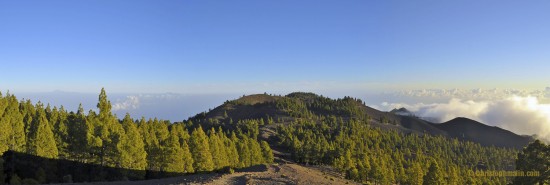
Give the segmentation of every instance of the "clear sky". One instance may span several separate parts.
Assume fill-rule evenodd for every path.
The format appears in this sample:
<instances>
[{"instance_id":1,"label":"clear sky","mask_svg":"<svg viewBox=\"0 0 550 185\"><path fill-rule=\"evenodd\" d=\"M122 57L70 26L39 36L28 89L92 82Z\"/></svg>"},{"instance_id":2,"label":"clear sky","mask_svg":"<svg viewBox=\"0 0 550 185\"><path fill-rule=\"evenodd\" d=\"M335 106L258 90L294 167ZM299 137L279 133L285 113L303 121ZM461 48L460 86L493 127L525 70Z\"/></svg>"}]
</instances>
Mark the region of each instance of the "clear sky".
<instances>
[{"instance_id":1,"label":"clear sky","mask_svg":"<svg viewBox=\"0 0 550 185\"><path fill-rule=\"evenodd\" d=\"M416 1L327 1L323 0L301 1L288 0L266 1L151 1L134 0L38 1L0 1L0 90L16 92L48 92L54 90L97 93L102 86L114 93L235 93L309 91L337 91L355 93L365 91L434 88L512 88L543 89L550 84L550 1L543 0L523 1L438 1L434 0Z\"/></svg>"}]
</instances>

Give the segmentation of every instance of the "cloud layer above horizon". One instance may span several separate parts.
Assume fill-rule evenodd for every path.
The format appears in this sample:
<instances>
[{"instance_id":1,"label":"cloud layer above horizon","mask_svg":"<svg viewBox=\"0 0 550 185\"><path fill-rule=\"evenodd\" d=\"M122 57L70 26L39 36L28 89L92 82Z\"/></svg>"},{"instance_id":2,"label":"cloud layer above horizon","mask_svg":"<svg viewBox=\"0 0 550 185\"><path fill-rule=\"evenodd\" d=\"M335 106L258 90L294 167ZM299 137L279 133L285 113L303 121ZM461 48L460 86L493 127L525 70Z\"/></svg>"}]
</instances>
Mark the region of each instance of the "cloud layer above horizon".
<instances>
[{"instance_id":1,"label":"cloud layer above horizon","mask_svg":"<svg viewBox=\"0 0 550 185\"><path fill-rule=\"evenodd\" d=\"M475 96L475 94L480 94L479 91L473 90L461 96L447 96L451 98L447 102L427 103L393 103L383 102L379 108L389 110L395 108L405 107L419 117L423 117L432 121L443 122L450 120L457 117L466 117L493 126L495 126L509 130L518 134L527 135L535 135L540 138L550 141L550 104L542 102L548 100L550 93L550 87L544 91L540 91L525 93L525 91L514 91L508 90L491 92L495 96ZM423 93L408 94L421 97L426 96L433 93L426 93L426 91L414 91Z\"/></svg>"}]
</instances>

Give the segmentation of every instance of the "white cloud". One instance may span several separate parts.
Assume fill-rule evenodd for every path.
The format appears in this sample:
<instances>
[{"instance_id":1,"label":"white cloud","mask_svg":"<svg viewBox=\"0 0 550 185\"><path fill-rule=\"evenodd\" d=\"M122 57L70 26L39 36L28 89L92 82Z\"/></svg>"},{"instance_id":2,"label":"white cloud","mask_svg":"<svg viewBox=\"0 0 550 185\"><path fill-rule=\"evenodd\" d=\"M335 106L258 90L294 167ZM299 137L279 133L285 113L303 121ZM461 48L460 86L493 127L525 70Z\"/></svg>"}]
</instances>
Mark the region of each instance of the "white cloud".
<instances>
[{"instance_id":1,"label":"white cloud","mask_svg":"<svg viewBox=\"0 0 550 185\"><path fill-rule=\"evenodd\" d=\"M387 110L395 108L405 107L417 115L421 117L437 118L442 122L447 121L456 117L465 117L476 120L489 125L496 126L521 134L531 135L535 134L542 138L550 141L550 104L545 104L540 102L538 97L528 96L511 96L511 97L498 100L465 100L454 98L445 103L439 103L427 104L419 103L415 104L389 103L385 102L381 104L381 108Z\"/></svg>"},{"instance_id":2,"label":"white cloud","mask_svg":"<svg viewBox=\"0 0 550 185\"><path fill-rule=\"evenodd\" d=\"M491 89L483 89L479 88L475 89L430 89L410 90L406 90L395 92L389 93L397 97L416 97L439 98L446 98L450 99L453 98L473 100L496 100L505 99L509 97L515 96L528 97L528 96L537 97L539 101L546 102L550 97L550 87L546 87L546 90L533 90L505 89L499 89L495 88Z\"/></svg>"},{"instance_id":3,"label":"white cloud","mask_svg":"<svg viewBox=\"0 0 550 185\"><path fill-rule=\"evenodd\" d=\"M126 99L122 100L117 100L116 103L113 104L113 111L126 110L130 110L139 108L140 104L140 100L138 96L129 95L131 96L126 96Z\"/></svg>"},{"instance_id":4,"label":"white cloud","mask_svg":"<svg viewBox=\"0 0 550 185\"><path fill-rule=\"evenodd\" d=\"M516 97L518 96L501 101L493 102L490 108L485 111L480 117L480 119L490 124L497 126L522 134L535 134L550 141L550 104L541 104L537 97Z\"/></svg>"}]
</instances>

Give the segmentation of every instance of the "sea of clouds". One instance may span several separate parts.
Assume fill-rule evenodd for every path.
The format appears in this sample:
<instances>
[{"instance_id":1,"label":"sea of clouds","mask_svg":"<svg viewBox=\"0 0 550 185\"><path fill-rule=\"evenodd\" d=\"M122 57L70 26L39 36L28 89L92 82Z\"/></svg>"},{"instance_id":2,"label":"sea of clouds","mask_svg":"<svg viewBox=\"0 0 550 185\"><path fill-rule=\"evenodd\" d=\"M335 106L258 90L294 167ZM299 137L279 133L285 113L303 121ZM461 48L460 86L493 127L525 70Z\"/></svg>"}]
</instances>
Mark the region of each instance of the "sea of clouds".
<instances>
[{"instance_id":1,"label":"sea of clouds","mask_svg":"<svg viewBox=\"0 0 550 185\"><path fill-rule=\"evenodd\" d=\"M457 117L466 117L493 126L503 128L522 135L534 135L543 140L550 141L550 103L547 102L550 98L550 88L546 88L544 91L498 90L494 90L484 91L479 89L469 90L424 90L406 91L395 93L392 96L411 97L421 99L437 98L437 102L447 97L448 101L431 103L419 102L415 103L383 102L379 105L373 106L383 110L389 110L396 108L404 107L419 117L424 117L437 122L444 122Z\"/></svg>"}]
</instances>

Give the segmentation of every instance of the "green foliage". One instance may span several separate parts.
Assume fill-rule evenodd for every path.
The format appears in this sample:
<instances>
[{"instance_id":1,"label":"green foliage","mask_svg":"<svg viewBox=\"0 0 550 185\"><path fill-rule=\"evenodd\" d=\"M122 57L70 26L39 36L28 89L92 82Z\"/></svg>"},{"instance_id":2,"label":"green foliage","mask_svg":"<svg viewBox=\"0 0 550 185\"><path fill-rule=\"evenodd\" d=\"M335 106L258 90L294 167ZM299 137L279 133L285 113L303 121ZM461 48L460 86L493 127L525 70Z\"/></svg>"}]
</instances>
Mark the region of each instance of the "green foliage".
<instances>
[{"instance_id":1,"label":"green foliage","mask_svg":"<svg viewBox=\"0 0 550 185\"><path fill-rule=\"evenodd\" d=\"M20 152L24 152L26 149L25 144L26 146L26 141L25 126L23 122L23 116L19 109L19 103L17 99L14 95L7 96L8 106L4 113L4 117L1 119L6 119L10 123L11 129L9 141L9 149L15 151Z\"/></svg>"},{"instance_id":2,"label":"green foliage","mask_svg":"<svg viewBox=\"0 0 550 185\"><path fill-rule=\"evenodd\" d=\"M184 172L187 173L191 173L195 172L193 165L194 161L188 145L187 142L184 141L182 147L182 154L183 162L184 163L180 164L184 166Z\"/></svg>"},{"instance_id":3,"label":"green foliage","mask_svg":"<svg viewBox=\"0 0 550 185\"><path fill-rule=\"evenodd\" d=\"M248 141L249 141L245 136L245 138L234 140L237 144L237 148L240 164L239 162L239 167L244 167L253 165L252 164L252 155L251 155L249 146Z\"/></svg>"},{"instance_id":4,"label":"green foliage","mask_svg":"<svg viewBox=\"0 0 550 185\"><path fill-rule=\"evenodd\" d=\"M136 125L128 113L122 121L122 125L124 129L125 133L120 145L120 157L119 161L122 168L136 170L145 170L147 165L146 154L144 145L143 140ZM127 175L139 178L144 178L144 174L129 174Z\"/></svg>"},{"instance_id":5,"label":"green foliage","mask_svg":"<svg viewBox=\"0 0 550 185\"><path fill-rule=\"evenodd\" d=\"M11 128L13 128L10 126L8 121L3 119L0 119L0 154L2 154L9 149L9 144L8 146L9 140L9 136L11 132Z\"/></svg>"},{"instance_id":6,"label":"green foliage","mask_svg":"<svg viewBox=\"0 0 550 185\"><path fill-rule=\"evenodd\" d=\"M42 104L39 102L37 105L37 111L34 118L30 128L29 137L28 152L34 155L49 158L57 158L58 154L57 146L56 145L54 135L46 117L45 111L42 107Z\"/></svg>"},{"instance_id":7,"label":"green foliage","mask_svg":"<svg viewBox=\"0 0 550 185\"><path fill-rule=\"evenodd\" d=\"M18 102L16 97L12 95L4 96L0 95L0 155L8 150L54 159L61 159L99 166L91 171L80 171L67 174L67 166L58 166L65 174L57 174L57 165L51 164L32 164L34 168L29 173L13 172L9 174L0 173L0 181L4 182L9 175L11 184L22 184L94 181L155 178L155 173L180 173L209 172L215 170L240 168L272 161L272 152L267 144L257 142L260 120L240 120L235 131L224 130L220 127L217 131L212 128L207 135L200 125L196 126L190 121L183 123L171 123L165 120L142 118L135 122L128 113L121 121L111 113L112 106L103 88L98 99L97 107L100 113L91 110L86 113L81 104L76 112L68 112L62 107L44 107L40 102L35 105L29 100ZM128 169L120 174L108 172L107 167ZM4 171L2 161L0 159L0 172ZM191 134L187 130L194 130Z\"/></svg>"},{"instance_id":8,"label":"green foliage","mask_svg":"<svg viewBox=\"0 0 550 185\"><path fill-rule=\"evenodd\" d=\"M88 139L90 139L88 132L89 130L87 120L82 105L80 104L77 112L75 113L71 112L67 117L68 127L68 145L69 159L81 162L84 162L89 156L88 150L90 149L88 143Z\"/></svg>"},{"instance_id":9,"label":"green foliage","mask_svg":"<svg viewBox=\"0 0 550 185\"><path fill-rule=\"evenodd\" d=\"M476 164L484 164L488 170L505 170L513 166L517 151L513 149L493 147L483 147L478 144L449 139L439 136L407 134L391 130L382 130L378 128L371 128L367 120L355 119L346 120L333 116L297 120L288 125L280 126L277 129L280 145L289 148L294 159L299 162L313 164L328 164L332 165L344 173L346 177L359 182L381 184L424 184L424 175L429 172L430 166L425 166L434 161L438 164L434 179L440 183L463 184L468 182L463 180L470 178L473 183L491 183L506 184L508 180L504 177L478 177L469 175L469 170L477 170Z\"/></svg>"},{"instance_id":10,"label":"green foliage","mask_svg":"<svg viewBox=\"0 0 550 185\"><path fill-rule=\"evenodd\" d=\"M251 139L247 139L248 141L249 146L248 146L250 154L251 160L250 158L251 164L251 165L264 163L264 159L260 144L259 144L257 140Z\"/></svg>"},{"instance_id":11,"label":"green foliage","mask_svg":"<svg viewBox=\"0 0 550 185\"><path fill-rule=\"evenodd\" d=\"M550 184L550 145L543 144L540 140L536 140L523 149L518 155L516 162L516 169L519 171L523 171L526 175L526 176L519 176L514 179L514 184ZM528 176L527 177L527 173L532 173L534 172L538 172L538 176Z\"/></svg>"},{"instance_id":12,"label":"green foliage","mask_svg":"<svg viewBox=\"0 0 550 185\"><path fill-rule=\"evenodd\" d=\"M227 152L229 164L231 168L237 168L241 166L240 157L239 153L237 149L237 145L234 143L238 142L238 138L237 138L235 133L233 132L232 131L230 138L225 137L224 140L225 147L227 148Z\"/></svg>"},{"instance_id":13,"label":"green foliage","mask_svg":"<svg viewBox=\"0 0 550 185\"><path fill-rule=\"evenodd\" d=\"M9 135L11 128L7 119L5 119L3 115L4 115L5 110L8 105L8 104L5 98L3 98L1 92L0 95L0 142L0 154L2 154L6 151L8 150L8 143Z\"/></svg>"},{"instance_id":14,"label":"green foliage","mask_svg":"<svg viewBox=\"0 0 550 185\"><path fill-rule=\"evenodd\" d=\"M99 103L96 105L99 110L99 116L94 117L95 127L93 134L95 141L93 146L99 147L98 150L99 164L102 166L117 167L121 167L118 160L120 159L122 154L121 147L119 147L122 143L124 136L124 130L121 125L116 118L111 112L111 104L107 97L105 90L102 88L101 92L99 96Z\"/></svg>"},{"instance_id":15,"label":"green foliage","mask_svg":"<svg viewBox=\"0 0 550 185\"><path fill-rule=\"evenodd\" d=\"M192 173L194 172L193 163L193 158L191 153L191 149L189 147L189 142L190 136L187 130L183 124L172 124L174 125L170 125L170 132L175 134L179 142L181 150L181 156L182 160L180 164L178 164L182 166L185 173Z\"/></svg>"},{"instance_id":16,"label":"green foliage","mask_svg":"<svg viewBox=\"0 0 550 185\"><path fill-rule=\"evenodd\" d=\"M423 180L423 184L426 185L442 185L446 184L443 178L444 178L441 170L437 162L432 162L430 165L430 166L427 173L424 177Z\"/></svg>"},{"instance_id":17,"label":"green foliage","mask_svg":"<svg viewBox=\"0 0 550 185\"><path fill-rule=\"evenodd\" d=\"M423 177L424 175L423 170L420 164L418 163L414 163L407 169L406 173L407 177L406 182L406 184L417 185L422 185L423 183Z\"/></svg>"},{"instance_id":18,"label":"green foliage","mask_svg":"<svg viewBox=\"0 0 550 185\"><path fill-rule=\"evenodd\" d=\"M268 164L273 163L274 159L274 156L272 151L269 145L266 141L261 141L261 148L264 161L264 162Z\"/></svg>"},{"instance_id":19,"label":"green foliage","mask_svg":"<svg viewBox=\"0 0 550 185\"><path fill-rule=\"evenodd\" d=\"M69 136L68 123L68 114L64 109L62 106L59 110L55 107L50 112L49 105L46 111L49 122L53 127L52 126L52 131L53 131L56 143L59 153L59 158L65 159L69 158L69 154L68 147L70 140Z\"/></svg>"},{"instance_id":20,"label":"green foliage","mask_svg":"<svg viewBox=\"0 0 550 185\"><path fill-rule=\"evenodd\" d=\"M169 137L162 148L163 152L163 159L161 165L161 167L162 171L171 172L175 172L182 173L186 171L184 165L182 165L184 162L184 157L183 159L184 152L180 145L179 140L179 139L175 130L172 130Z\"/></svg>"},{"instance_id":21,"label":"green foliage","mask_svg":"<svg viewBox=\"0 0 550 185\"><path fill-rule=\"evenodd\" d=\"M214 164L212 159L212 155L210 151L210 147L209 145L208 138L203 130L201 126L192 131L190 142L190 147L193 149L192 154L194 162L193 168L197 171L199 172L212 171L214 168Z\"/></svg>"},{"instance_id":22,"label":"green foliage","mask_svg":"<svg viewBox=\"0 0 550 185\"><path fill-rule=\"evenodd\" d=\"M223 144L219 136L214 129L213 127L210 131L210 135L208 139L209 146L209 150L211 154L213 163L214 163L214 169L221 169L227 166L229 166L228 162L226 158L227 156L226 151L224 146L223 148Z\"/></svg>"}]
</instances>

